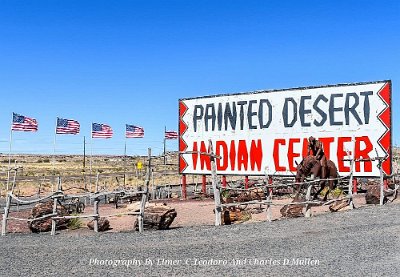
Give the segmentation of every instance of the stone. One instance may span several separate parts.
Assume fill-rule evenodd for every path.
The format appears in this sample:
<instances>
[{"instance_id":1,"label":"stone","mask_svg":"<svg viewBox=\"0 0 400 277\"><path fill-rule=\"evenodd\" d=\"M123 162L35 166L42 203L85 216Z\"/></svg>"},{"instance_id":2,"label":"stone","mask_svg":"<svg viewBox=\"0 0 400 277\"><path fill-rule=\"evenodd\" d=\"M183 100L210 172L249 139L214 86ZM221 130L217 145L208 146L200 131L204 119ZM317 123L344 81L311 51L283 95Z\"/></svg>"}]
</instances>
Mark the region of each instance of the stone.
<instances>
[{"instance_id":1,"label":"stone","mask_svg":"<svg viewBox=\"0 0 400 277\"><path fill-rule=\"evenodd\" d=\"M329 206L329 210L332 212L336 212L348 206L349 206L349 200L345 199L338 201L333 204Z\"/></svg>"},{"instance_id":2,"label":"stone","mask_svg":"<svg viewBox=\"0 0 400 277\"><path fill-rule=\"evenodd\" d=\"M380 184L376 184L376 183L374 184L369 184L367 188L367 192L365 196L366 204L380 204ZM388 197L384 196L383 202L386 203L387 199L387 198Z\"/></svg>"},{"instance_id":3,"label":"stone","mask_svg":"<svg viewBox=\"0 0 400 277\"><path fill-rule=\"evenodd\" d=\"M98 221L98 231L100 232L108 230L110 227L110 223L108 219L103 217L100 217ZM94 230L94 222L95 220L93 219L87 223L88 228L92 230Z\"/></svg>"},{"instance_id":4,"label":"stone","mask_svg":"<svg viewBox=\"0 0 400 277\"><path fill-rule=\"evenodd\" d=\"M297 217L304 217L303 210L304 205L284 205L280 210L282 217L294 218ZM296 195L292 202L292 203L299 202L305 202L305 198Z\"/></svg>"},{"instance_id":5,"label":"stone","mask_svg":"<svg viewBox=\"0 0 400 277\"><path fill-rule=\"evenodd\" d=\"M226 210L222 211L221 217L223 225L230 225L234 223L235 222L244 222L249 220L252 219L252 215L251 212L238 209L233 209L235 210Z\"/></svg>"},{"instance_id":6,"label":"stone","mask_svg":"<svg viewBox=\"0 0 400 277\"><path fill-rule=\"evenodd\" d=\"M51 200L46 202L36 204L32 209L30 214L29 219L39 218L46 215L53 213L53 201ZM51 218L46 218L41 220L29 221L28 224L29 228L33 233L46 232L51 231L52 223ZM67 228L68 223L70 219L56 219L56 230ZM57 204L57 216L65 216L70 215L68 211L64 206Z\"/></svg>"},{"instance_id":7,"label":"stone","mask_svg":"<svg viewBox=\"0 0 400 277\"><path fill-rule=\"evenodd\" d=\"M145 230L146 229L163 230L168 229L176 217L177 213L175 209L168 206L161 205L163 206L153 206L145 208L143 225ZM139 231L138 217L134 224L135 230Z\"/></svg>"},{"instance_id":8,"label":"stone","mask_svg":"<svg viewBox=\"0 0 400 277\"><path fill-rule=\"evenodd\" d=\"M250 188L249 190L241 192L237 198L237 202L246 202L255 200L258 201L265 199L265 195L264 191L260 188L254 187L256 188Z\"/></svg>"}]
</instances>

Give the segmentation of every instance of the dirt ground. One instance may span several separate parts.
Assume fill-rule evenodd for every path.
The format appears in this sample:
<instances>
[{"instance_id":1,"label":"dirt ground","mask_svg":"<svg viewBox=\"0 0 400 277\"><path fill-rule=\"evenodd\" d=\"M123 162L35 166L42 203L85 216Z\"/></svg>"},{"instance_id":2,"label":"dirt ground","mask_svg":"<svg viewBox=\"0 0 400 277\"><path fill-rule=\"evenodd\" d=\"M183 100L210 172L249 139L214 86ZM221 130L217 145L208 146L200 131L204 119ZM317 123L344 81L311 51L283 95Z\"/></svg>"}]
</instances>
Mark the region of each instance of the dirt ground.
<instances>
[{"instance_id":1,"label":"dirt ground","mask_svg":"<svg viewBox=\"0 0 400 277\"><path fill-rule=\"evenodd\" d=\"M175 199L167 201L157 201L155 205L162 205L165 203L176 210L177 216L170 227L173 228L179 228L193 226L214 225L215 216L213 211L214 207L214 203L212 199L198 200L183 200ZM109 217L110 225L111 228L105 232L128 232L133 230L134 223L136 216L119 216ZM30 233L27 222L15 220L9 220L7 226L7 233ZM113 204L104 204L100 206L100 215L104 216L126 212L129 210L129 204L123 204L117 210ZM77 235L84 234L94 234L86 225L89 219L82 219L82 227L76 230L62 230L59 232ZM252 213L252 219L242 222L236 222L233 224L248 224L260 221L267 221L265 209L257 213ZM330 213L328 206L319 206L311 208L312 216L317 216L323 213ZM356 208L362 208L365 204L365 194L359 194L354 196L354 203ZM272 216L273 220L292 220L282 218L280 211L281 206L273 206L272 211ZM9 213L11 217L28 218L31 210L25 210L23 211ZM88 204L84 214L93 214L93 206ZM284 199L280 200L274 200L275 203L285 204L291 202L291 199ZM253 210L258 207L249 207ZM339 212L346 210L348 206Z\"/></svg>"}]
</instances>

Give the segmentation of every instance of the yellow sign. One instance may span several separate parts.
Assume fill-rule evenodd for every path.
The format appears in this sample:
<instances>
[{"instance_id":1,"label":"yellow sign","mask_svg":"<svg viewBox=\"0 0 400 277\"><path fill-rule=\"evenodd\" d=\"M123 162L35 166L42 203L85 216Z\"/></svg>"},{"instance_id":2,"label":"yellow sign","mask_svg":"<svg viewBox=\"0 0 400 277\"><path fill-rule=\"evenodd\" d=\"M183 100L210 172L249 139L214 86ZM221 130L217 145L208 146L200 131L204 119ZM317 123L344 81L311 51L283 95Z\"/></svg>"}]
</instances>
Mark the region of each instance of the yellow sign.
<instances>
[{"instance_id":1,"label":"yellow sign","mask_svg":"<svg viewBox=\"0 0 400 277\"><path fill-rule=\"evenodd\" d=\"M137 169L142 169L143 165L142 162L138 162L137 165Z\"/></svg>"}]
</instances>

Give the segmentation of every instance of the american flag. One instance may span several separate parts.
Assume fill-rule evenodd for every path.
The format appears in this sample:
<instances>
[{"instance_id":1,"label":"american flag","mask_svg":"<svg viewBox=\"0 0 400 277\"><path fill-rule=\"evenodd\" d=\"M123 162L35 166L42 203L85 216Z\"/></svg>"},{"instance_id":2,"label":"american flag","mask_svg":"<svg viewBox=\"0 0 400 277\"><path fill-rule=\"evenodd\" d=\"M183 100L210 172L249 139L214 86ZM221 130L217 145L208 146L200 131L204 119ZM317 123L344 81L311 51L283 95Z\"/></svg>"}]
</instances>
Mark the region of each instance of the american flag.
<instances>
[{"instance_id":1,"label":"american flag","mask_svg":"<svg viewBox=\"0 0 400 277\"><path fill-rule=\"evenodd\" d=\"M36 120L37 119L27 117L19 114L13 113L13 120L11 130L16 131L21 131L36 132L38 129L38 124Z\"/></svg>"},{"instance_id":2,"label":"american flag","mask_svg":"<svg viewBox=\"0 0 400 277\"><path fill-rule=\"evenodd\" d=\"M56 134L78 134L80 131L80 125L78 121L70 119L57 118Z\"/></svg>"},{"instance_id":3,"label":"american flag","mask_svg":"<svg viewBox=\"0 0 400 277\"><path fill-rule=\"evenodd\" d=\"M113 132L110 126L106 125L107 124L92 123L92 138L112 138L113 134Z\"/></svg>"},{"instance_id":4,"label":"american flag","mask_svg":"<svg viewBox=\"0 0 400 277\"><path fill-rule=\"evenodd\" d=\"M175 131L165 131L165 139L177 139L179 136L177 132Z\"/></svg>"},{"instance_id":5,"label":"american flag","mask_svg":"<svg viewBox=\"0 0 400 277\"><path fill-rule=\"evenodd\" d=\"M126 138L143 138L144 136L144 128L142 127L131 125L126 124Z\"/></svg>"}]
</instances>

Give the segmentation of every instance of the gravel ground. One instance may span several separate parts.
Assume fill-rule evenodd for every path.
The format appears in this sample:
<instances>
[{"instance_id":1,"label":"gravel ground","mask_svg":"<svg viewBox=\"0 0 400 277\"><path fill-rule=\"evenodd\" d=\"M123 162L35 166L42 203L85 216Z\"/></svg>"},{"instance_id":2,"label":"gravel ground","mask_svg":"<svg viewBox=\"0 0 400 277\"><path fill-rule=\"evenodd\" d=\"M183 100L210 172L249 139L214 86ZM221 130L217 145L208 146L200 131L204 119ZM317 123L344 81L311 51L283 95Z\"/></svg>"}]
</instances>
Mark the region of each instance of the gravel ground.
<instances>
[{"instance_id":1,"label":"gravel ground","mask_svg":"<svg viewBox=\"0 0 400 277\"><path fill-rule=\"evenodd\" d=\"M157 231L140 233L107 233L95 235L90 232L77 234L63 233L53 237L48 234L11 234L1 238L0 276L36 276L40 275L77 276L97 275L124 276L202 276L212 274L218 276L381 276L397 276L400 271L400 204L391 203L385 206L366 207L341 213L325 214L310 218L304 218L276 221L271 223L265 222L216 227L210 226L177 228L167 231Z\"/></svg>"}]
</instances>

